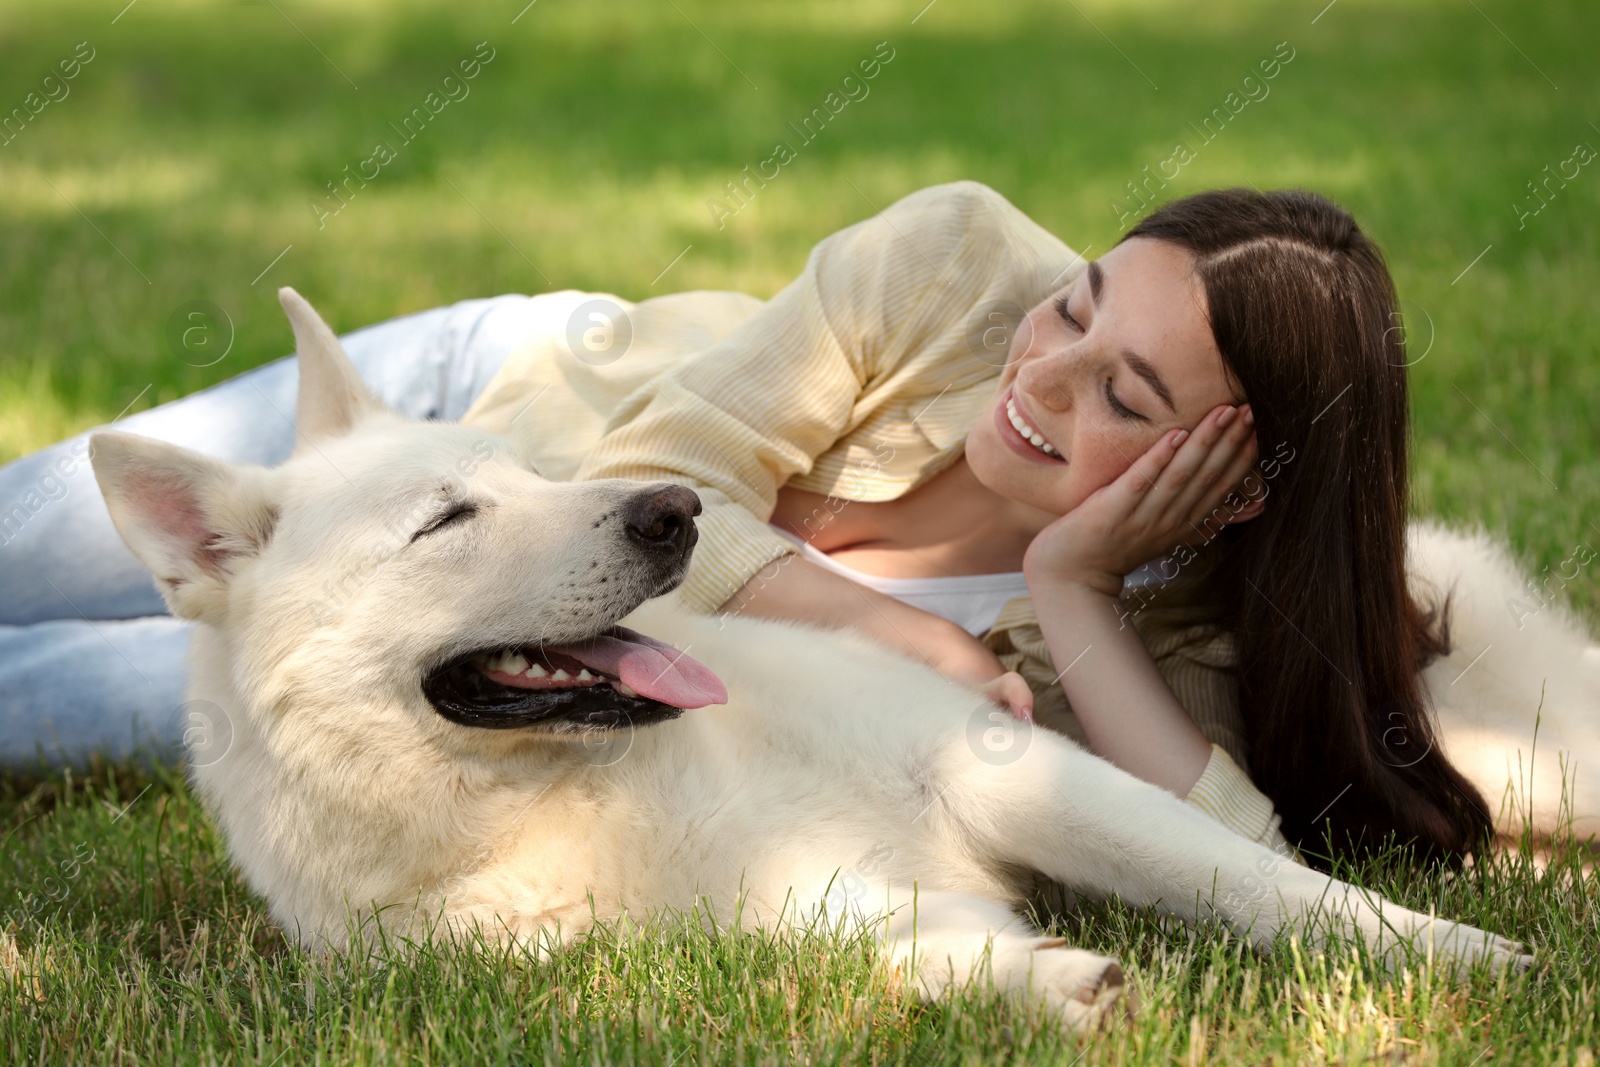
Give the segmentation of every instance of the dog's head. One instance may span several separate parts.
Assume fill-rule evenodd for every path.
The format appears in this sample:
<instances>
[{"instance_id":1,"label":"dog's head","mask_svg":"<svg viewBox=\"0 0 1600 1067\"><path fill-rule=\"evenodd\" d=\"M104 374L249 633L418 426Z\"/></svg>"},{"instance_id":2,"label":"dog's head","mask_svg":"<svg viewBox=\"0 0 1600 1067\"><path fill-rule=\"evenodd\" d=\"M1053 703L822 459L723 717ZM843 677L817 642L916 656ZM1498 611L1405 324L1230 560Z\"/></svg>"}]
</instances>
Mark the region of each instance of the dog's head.
<instances>
[{"instance_id":1,"label":"dog's head","mask_svg":"<svg viewBox=\"0 0 1600 1067\"><path fill-rule=\"evenodd\" d=\"M335 731L352 741L389 731L394 741L488 746L660 721L727 698L714 674L675 650L616 624L643 601L672 589L683 579L695 542L699 499L686 487L615 480L563 484L544 480L515 443L465 425L406 420L385 410L362 383L331 330L298 294L286 288L279 294L295 331L301 376L295 452L277 469L234 466L155 440L109 431L92 437L93 468L121 538L153 575L173 614L206 624L221 641L231 690L262 729L272 730L274 716L308 716L295 729ZM522 418L560 417L532 405Z\"/></svg>"}]
</instances>

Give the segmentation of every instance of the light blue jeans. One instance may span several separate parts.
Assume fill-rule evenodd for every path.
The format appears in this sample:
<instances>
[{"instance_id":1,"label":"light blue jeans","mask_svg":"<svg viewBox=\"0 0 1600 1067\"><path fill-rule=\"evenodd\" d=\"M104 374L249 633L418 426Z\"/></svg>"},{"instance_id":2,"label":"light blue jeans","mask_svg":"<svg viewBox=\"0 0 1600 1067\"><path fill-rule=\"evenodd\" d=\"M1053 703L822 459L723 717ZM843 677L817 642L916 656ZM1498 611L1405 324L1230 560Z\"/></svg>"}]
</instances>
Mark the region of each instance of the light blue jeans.
<instances>
[{"instance_id":1,"label":"light blue jeans","mask_svg":"<svg viewBox=\"0 0 1600 1067\"><path fill-rule=\"evenodd\" d=\"M170 617L148 574L122 544L112 525L87 460L86 433L0 468L0 763L75 760L95 749L117 757L135 750L170 751L180 740L190 624ZM535 300L509 295L458 303L371 326L343 338L346 350L369 385L393 410L414 418L458 419L491 379L509 352L530 336ZM297 372L291 355L205 390L119 421L115 428L172 442L229 461L273 465L287 457L292 447Z\"/></svg>"}]
</instances>

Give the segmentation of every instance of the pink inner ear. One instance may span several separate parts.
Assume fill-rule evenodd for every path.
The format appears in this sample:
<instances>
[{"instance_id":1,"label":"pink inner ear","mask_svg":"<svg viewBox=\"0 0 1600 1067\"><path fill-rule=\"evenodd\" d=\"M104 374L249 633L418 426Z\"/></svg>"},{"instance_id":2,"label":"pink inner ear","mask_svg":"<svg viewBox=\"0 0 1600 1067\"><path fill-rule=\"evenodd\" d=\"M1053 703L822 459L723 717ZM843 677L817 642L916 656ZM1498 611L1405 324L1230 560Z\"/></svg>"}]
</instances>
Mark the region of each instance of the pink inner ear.
<instances>
[{"instance_id":1,"label":"pink inner ear","mask_svg":"<svg viewBox=\"0 0 1600 1067\"><path fill-rule=\"evenodd\" d=\"M212 547L220 536L207 520L195 494L193 484L184 479L152 471L140 471L130 479L129 494L145 523L160 531L176 543L182 554L190 558L203 570L215 576L220 570L221 563L227 554Z\"/></svg>"}]
</instances>

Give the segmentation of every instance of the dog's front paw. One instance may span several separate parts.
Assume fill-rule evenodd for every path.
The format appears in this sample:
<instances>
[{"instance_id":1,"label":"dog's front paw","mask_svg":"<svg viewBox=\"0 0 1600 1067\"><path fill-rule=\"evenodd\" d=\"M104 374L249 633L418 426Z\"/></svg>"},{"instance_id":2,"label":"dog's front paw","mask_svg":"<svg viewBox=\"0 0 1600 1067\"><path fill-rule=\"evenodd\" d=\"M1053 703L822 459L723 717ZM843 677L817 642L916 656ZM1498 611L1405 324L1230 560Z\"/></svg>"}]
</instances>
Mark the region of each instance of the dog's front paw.
<instances>
[{"instance_id":1,"label":"dog's front paw","mask_svg":"<svg viewBox=\"0 0 1600 1067\"><path fill-rule=\"evenodd\" d=\"M1048 939L1040 942L1033 953L1033 987L1073 1030L1083 1032L1102 1030L1132 1017L1136 1009L1135 999L1125 981L1124 972L1117 960L1076 949L1066 948L1064 939Z\"/></svg>"},{"instance_id":2,"label":"dog's front paw","mask_svg":"<svg viewBox=\"0 0 1600 1067\"><path fill-rule=\"evenodd\" d=\"M1469 925L1445 920L1432 920L1413 933L1411 947L1419 954L1431 956L1437 966L1449 971L1458 979L1464 979L1474 965L1485 964L1494 972L1527 973L1537 961L1526 945Z\"/></svg>"}]
</instances>

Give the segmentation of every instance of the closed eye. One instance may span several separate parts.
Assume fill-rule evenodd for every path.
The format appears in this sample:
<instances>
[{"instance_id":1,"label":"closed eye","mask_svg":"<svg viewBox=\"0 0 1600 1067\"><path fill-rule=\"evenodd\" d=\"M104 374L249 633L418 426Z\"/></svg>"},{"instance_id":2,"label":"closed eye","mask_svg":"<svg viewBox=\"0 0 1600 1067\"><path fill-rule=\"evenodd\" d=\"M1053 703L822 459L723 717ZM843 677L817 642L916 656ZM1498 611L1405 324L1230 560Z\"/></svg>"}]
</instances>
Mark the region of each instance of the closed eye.
<instances>
[{"instance_id":1,"label":"closed eye","mask_svg":"<svg viewBox=\"0 0 1600 1067\"><path fill-rule=\"evenodd\" d=\"M1085 332L1083 325L1069 312L1069 294L1063 293L1055 302L1055 308L1062 320L1072 328L1080 333Z\"/></svg>"},{"instance_id":2,"label":"closed eye","mask_svg":"<svg viewBox=\"0 0 1600 1067\"><path fill-rule=\"evenodd\" d=\"M1108 405L1116 416L1122 419L1149 421L1147 417L1125 405L1117 396L1113 390L1111 380L1107 379L1104 385L1103 392ZM1081 333L1085 332L1084 328L1077 318L1069 310L1069 294L1063 293L1054 303L1055 310L1064 322L1073 329Z\"/></svg>"},{"instance_id":3,"label":"closed eye","mask_svg":"<svg viewBox=\"0 0 1600 1067\"><path fill-rule=\"evenodd\" d=\"M413 534L410 540L413 543L423 536L435 533L449 526L468 520L477 513L478 507L472 503L458 502L450 505Z\"/></svg>"},{"instance_id":4,"label":"closed eye","mask_svg":"<svg viewBox=\"0 0 1600 1067\"><path fill-rule=\"evenodd\" d=\"M1103 392L1108 404L1112 410L1119 418L1149 421L1147 417L1129 408L1121 402L1113 390L1111 379L1105 381Z\"/></svg>"}]
</instances>

